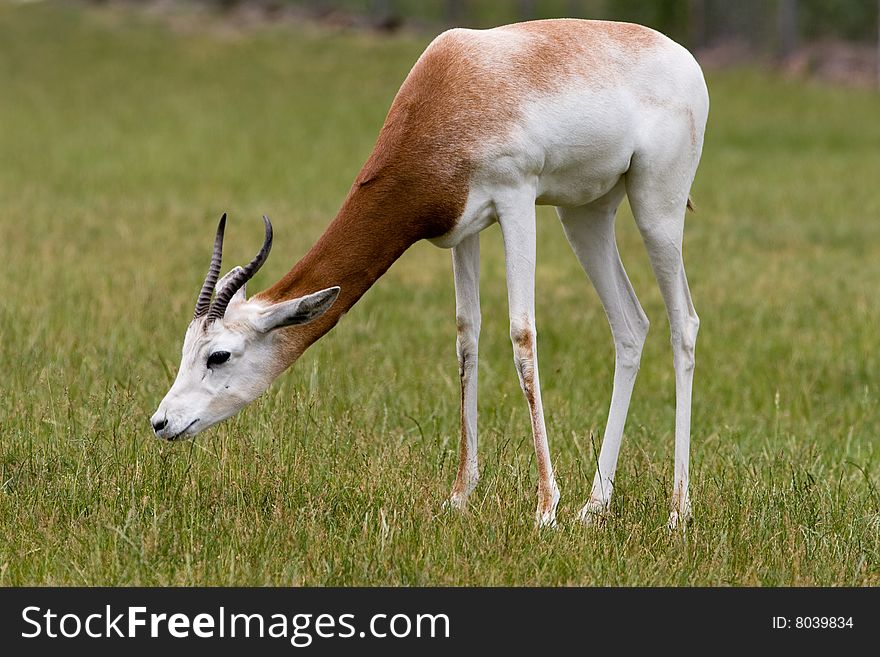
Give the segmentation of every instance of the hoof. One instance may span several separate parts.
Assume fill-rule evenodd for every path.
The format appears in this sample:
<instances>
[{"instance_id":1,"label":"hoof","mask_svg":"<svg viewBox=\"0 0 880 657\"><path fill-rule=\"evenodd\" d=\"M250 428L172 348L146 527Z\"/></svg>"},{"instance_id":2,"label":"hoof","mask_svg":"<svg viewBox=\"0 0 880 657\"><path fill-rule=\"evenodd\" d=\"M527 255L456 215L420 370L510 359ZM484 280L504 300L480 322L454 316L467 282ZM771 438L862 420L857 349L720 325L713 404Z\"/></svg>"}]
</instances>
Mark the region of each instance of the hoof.
<instances>
[{"instance_id":1,"label":"hoof","mask_svg":"<svg viewBox=\"0 0 880 657\"><path fill-rule=\"evenodd\" d=\"M549 501L539 501L538 507L536 511L536 527L541 528L547 527L554 528L557 526L556 519L556 512L560 496L560 491L554 482L552 496Z\"/></svg>"},{"instance_id":2,"label":"hoof","mask_svg":"<svg viewBox=\"0 0 880 657\"><path fill-rule=\"evenodd\" d=\"M536 520L535 525L537 529L548 528L556 528L557 526L555 511L548 511L550 512L536 513Z\"/></svg>"},{"instance_id":3,"label":"hoof","mask_svg":"<svg viewBox=\"0 0 880 657\"><path fill-rule=\"evenodd\" d=\"M598 527L604 525L610 515L609 502L600 500L591 499L584 506L579 513L578 518L583 525L590 527Z\"/></svg>"},{"instance_id":4,"label":"hoof","mask_svg":"<svg viewBox=\"0 0 880 657\"><path fill-rule=\"evenodd\" d=\"M691 520L692 516L690 503L686 502L681 509L675 509L670 513L667 525L669 530L673 531L677 529L684 531L688 522Z\"/></svg>"},{"instance_id":5,"label":"hoof","mask_svg":"<svg viewBox=\"0 0 880 657\"><path fill-rule=\"evenodd\" d=\"M450 497L443 502L442 508L445 510L461 513L467 511L467 496L459 493L453 493Z\"/></svg>"}]
</instances>

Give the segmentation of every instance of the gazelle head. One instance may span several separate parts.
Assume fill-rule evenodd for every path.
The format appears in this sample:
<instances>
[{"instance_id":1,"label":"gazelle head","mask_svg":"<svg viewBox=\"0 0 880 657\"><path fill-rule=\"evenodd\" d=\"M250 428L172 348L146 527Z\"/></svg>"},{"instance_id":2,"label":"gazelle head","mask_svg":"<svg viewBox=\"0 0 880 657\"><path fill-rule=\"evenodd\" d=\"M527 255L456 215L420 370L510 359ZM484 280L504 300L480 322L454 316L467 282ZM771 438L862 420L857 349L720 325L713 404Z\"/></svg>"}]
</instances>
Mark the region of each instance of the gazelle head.
<instances>
[{"instance_id":1,"label":"gazelle head","mask_svg":"<svg viewBox=\"0 0 880 657\"><path fill-rule=\"evenodd\" d=\"M264 215L265 239L262 248L248 266L235 268L219 280L226 217L224 213L218 225L210 267L200 292L193 317L185 334L180 366L174 383L151 418L152 427L159 438L170 440L193 435L233 415L265 391L287 364L280 361L277 329L309 322L326 312L338 297L339 287L328 288L302 297L273 304L245 298L245 285L266 261L272 244L272 225Z\"/></svg>"}]
</instances>

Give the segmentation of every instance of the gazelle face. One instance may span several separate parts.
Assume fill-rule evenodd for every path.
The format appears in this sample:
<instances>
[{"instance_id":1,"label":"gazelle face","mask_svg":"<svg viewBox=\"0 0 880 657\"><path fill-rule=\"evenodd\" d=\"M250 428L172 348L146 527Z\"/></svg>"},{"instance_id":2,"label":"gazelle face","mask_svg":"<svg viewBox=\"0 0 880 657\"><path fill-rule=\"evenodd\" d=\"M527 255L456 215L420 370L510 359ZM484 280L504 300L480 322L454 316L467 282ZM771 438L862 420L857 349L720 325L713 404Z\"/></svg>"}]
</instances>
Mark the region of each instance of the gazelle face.
<instances>
[{"instance_id":1,"label":"gazelle face","mask_svg":"<svg viewBox=\"0 0 880 657\"><path fill-rule=\"evenodd\" d=\"M245 267L236 267L218 282L226 218L224 213L218 225L211 264L198 298L194 315L185 335L180 366L174 383L151 418L152 427L158 437L169 440L193 435L233 415L267 389L274 379L287 365L281 356L278 329L306 323L323 315L337 299L340 289L332 287L301 297L273 304L246 299L245 284L265 262L272 245L272 228L269 219L264 216L266 234L263 246L255 258Z\"/></svg>"},{"instance_id":2,"label":"gazelle face","mask_svg":"<svg viewBox=\"0 0 880 657\"><path fill-rule=\"evenodd\" d=\"M279 342L276 330L283 327L306 323L322 315L336 299L340 288L334 287L308 296L272 305L244 300L243 288L231 301L223 318L208 324L204 318L193 319L186 332L180 366L175 381L150 420L157 437L169 440L191 436L233 415L264 392L284 367L279 356Z\"/></svg>"},{"instance_id":3,"label":"gazelle face","mask_svg":"<svg viewBox=\"0 0 880 657\"><path fill-rule=\"evenodd\" d=\"M175 381L150 420L157 437L169 440L193 435L231 416L262 393L272 381L266 367L271 364L272 350L265 336L258 335L253 328L244 323L229 326L222 320L206 326L205 320L201 318L192 321L185 334L180 365Z\"/></svg>"}]
</instances>

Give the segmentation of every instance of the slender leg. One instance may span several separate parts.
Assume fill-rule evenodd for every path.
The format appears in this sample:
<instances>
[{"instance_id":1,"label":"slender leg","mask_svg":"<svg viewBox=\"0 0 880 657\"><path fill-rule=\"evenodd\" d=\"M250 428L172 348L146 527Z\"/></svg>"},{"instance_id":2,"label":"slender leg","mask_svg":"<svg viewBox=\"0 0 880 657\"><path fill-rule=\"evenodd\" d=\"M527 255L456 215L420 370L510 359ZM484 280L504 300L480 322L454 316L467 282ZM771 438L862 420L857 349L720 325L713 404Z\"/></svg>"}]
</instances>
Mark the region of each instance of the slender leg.
<instances>
[{"instance_id":1,"label":"slender leg","mask_svg":"<svg viewBox=\"0 0 880 657\"><path fill-rule=\"evenodd\" d=\"M515 364L521 387L529 406L538 477L538 503L536 513L536 521L539 526L551 526L555 524L555 514L560 494L554 478L546 432L541 399L536 342L535 313L535 278L536 246L534 197L523 194L498 206L499 217L505 249L510 325L510 336L512 341Z\"/></svg>"},{"instance_id":2,"label":"slender leg","mask_svg":"<svg viewBox=\"0 0 880 657\"><path fill-rule=\"evenodd\" d=\"M661 167L651 170L640 167L635 162L627 178L627 191L636 221L642 235L668 314L675 372L676 408L674 478L669 525L671 530L691 517L691 506L689 498L689 460L692 386L695 361L695 345L700 322L691 299L682 256L682 244L687 191L693 178L693 170L683 172L675 167Z\"/></svg>"},{"instance_id":3,"label":"slender leg","mask_svg":"<svg viewBox=\"0 0 880 657\"><path fill-rule=\"evenodd\" d=\"M461 429L458 473L451 494L450 503L454 508L465 509L467 499L475 487L479 476L477 452L477 380L478 345L481 321L479 294L480 258L478 234L467 238L452 249L456 301L457 351L461 389Z\"/></svg>"},{"instance_id":4,"label":"slender leg","mask_svg":"<svg viewBox=\"0 0 880 657\"><path fill-rule=\"evenodd\" d=\"M606 196L586 206L557 209L568 240L597 292L609 322L615 346L615 367L611 402L597 467L589 500L580 512L580 519L586 523L592 522L597 515L604 514L609 508L621 442L632 393L639 366L642 349L649 327L649 322L637 298L620 259L615 239L614 218L624 192L622 183Z\"/></svg>"}]
</instances>

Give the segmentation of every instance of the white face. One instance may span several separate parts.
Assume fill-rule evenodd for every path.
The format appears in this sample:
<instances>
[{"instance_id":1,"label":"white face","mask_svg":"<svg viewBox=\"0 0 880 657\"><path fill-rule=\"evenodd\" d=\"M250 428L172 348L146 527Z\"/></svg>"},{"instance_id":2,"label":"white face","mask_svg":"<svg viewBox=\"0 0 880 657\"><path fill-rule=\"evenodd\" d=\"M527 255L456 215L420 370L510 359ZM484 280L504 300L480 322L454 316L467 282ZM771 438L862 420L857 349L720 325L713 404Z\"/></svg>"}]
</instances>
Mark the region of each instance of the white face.
<instances>
[{"instance_id":1,"label":"white face","mask_svg":"<svg viewBox=\"0 0 880 657\"><path fill-rule=\"evenodd\" d=\"M246 300L243 287L231 300L223 318L206 325L204 317L192 321L186 332L180 366L174 383L150 419L157 437L170 440L192 436L233 415L264 392L286 364L279 362L277 329L312 321L328 310L338 296L339 288L334 287L303 297L271 305Z\"/></svg>"}]
</instances>

